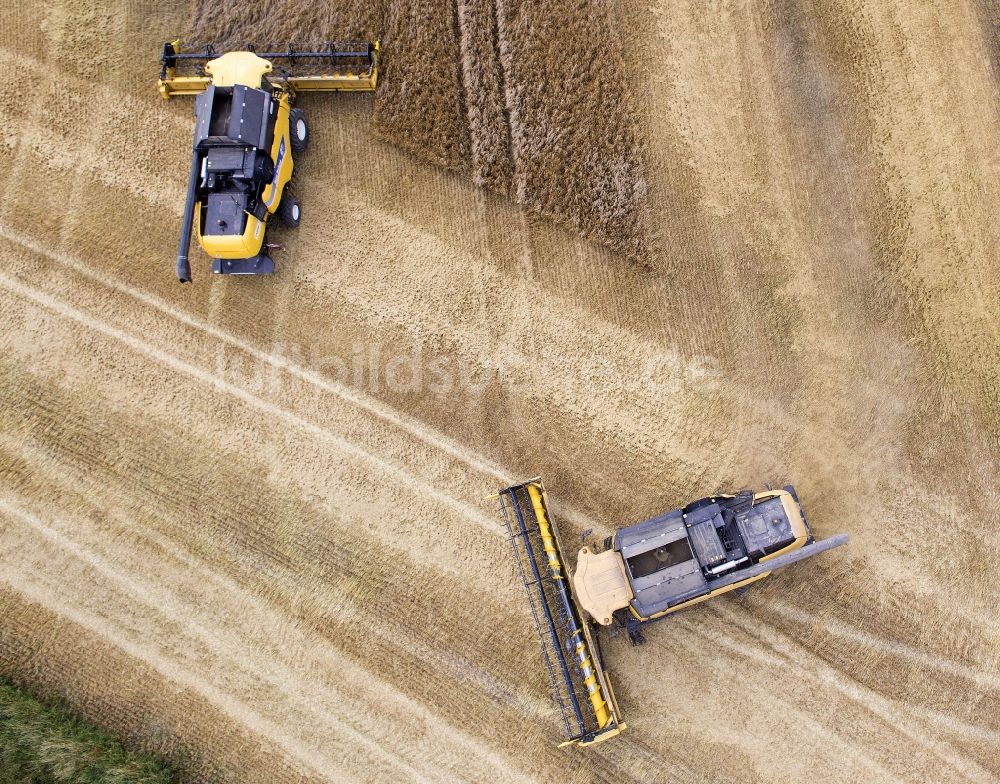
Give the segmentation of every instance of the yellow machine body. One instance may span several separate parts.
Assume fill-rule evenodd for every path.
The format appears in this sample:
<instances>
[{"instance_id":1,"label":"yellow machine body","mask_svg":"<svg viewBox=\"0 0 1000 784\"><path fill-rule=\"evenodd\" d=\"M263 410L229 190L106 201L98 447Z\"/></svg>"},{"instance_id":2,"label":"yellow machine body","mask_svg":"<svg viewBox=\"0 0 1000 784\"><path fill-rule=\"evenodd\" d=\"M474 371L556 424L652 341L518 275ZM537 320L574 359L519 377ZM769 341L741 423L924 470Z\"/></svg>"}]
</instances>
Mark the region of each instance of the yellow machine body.
<instances>
[{"instance_id":1,"label":"yellow machine body","mask_svg":"<svg viewBox=\"0 0 1000 784\"><path fill-rule=\"evenodd\" d=\"M257 88L261 87L264 76L273 70L272 63L251 52L243 51L232 51L208 62L205 66L205 70L214 85L218 87L229 87L240 85Z\"/></svg>"},{"instance_id":2,"label":"yellow machine body","mask_svg":"<svg viewBox=\"0 0 1000 784\"><path fill-rule=\"evenodd\" d=\"M294 165L291 147L289 120L291 101L287 91L276 91L274 95L278 105L272 146L270 152L271 158L276 164L272 178L261 195L269 216L278 210L281 196L293 173ZM203 250L211 256L222 259L244 259L260 254L264 241L266 219L260 220L248 213L246 217L246 226L242 235L213 235L202 232L200 203L195 210L198 241ZM207 63L205 69L211 76L211 83L220 87L229 87L237 85L260 88L265 76L272 71L272 64L250 52L230 52Z\"/></svg>"}]
</instances>

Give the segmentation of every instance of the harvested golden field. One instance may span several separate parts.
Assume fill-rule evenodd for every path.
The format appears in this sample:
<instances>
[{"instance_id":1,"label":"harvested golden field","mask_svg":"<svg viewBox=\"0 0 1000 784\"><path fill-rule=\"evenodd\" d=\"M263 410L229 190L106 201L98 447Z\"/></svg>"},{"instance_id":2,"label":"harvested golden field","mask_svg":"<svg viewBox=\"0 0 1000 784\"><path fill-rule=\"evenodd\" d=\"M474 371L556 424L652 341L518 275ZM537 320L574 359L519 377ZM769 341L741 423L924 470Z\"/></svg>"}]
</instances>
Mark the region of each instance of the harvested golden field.
<instances>
[{"instance_id":1,"label":"harvested golden field","mask_svg":"<svg viewBox=\"0 0 1000 784\"><path fill-rule=\"evenodd\" d=\"M1000 274L995 224L1000 106L996 3L717 2L572 3L555 10L509 0L340 7L293 16L292 5L44 1L0 8L0 173L0 674L42 696L63 697L75 711L200 782L494 781L721 782L995 782L1000 775L1000 612L996 603L1000 536ZM567 541L592 538L718 489L794 482L817 534L850 533L850 546L781 572L740 598L723 597L648 628L645 647L607 637L604 649L629 730L592 750L558 749L559 729L528 608L490 493L507 481L543 474ZM154 85L161 42L191 31L242 38L259 23L276 39L361 35L377 24L386 48L384 82L377 95L304 95L313 142L295 164L304 220L296 232L276 230L278 274L270 279L217 278L197 251L192 285L178 286L172 272L193 124L188 100L160 101Z\"/></svg>"}]
</instances>

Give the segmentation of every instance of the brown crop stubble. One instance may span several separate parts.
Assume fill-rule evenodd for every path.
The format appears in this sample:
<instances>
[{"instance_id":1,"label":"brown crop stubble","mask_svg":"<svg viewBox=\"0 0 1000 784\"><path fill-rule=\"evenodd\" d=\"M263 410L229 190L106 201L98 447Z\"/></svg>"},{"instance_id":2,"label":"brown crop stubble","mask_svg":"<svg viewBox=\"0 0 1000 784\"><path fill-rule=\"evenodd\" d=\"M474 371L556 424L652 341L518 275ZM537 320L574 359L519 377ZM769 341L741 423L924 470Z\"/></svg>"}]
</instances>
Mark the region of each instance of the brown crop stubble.
<instances>
[{"instance_id":1,"label":"brown crop stubble","mask_svg":"<svg viewBox=\"0 0 1000 784\"><path fill-rule=\"evenodd\" d=\"M66 68L91 8L55 1L42 52L5 46L6 61L34 79L0 89L11 167L0 208L4 368L0 484L38 523L13 514L0 520L0 557L13 624L0 624L1 669L67 697L120 732L146 736L173 760L187 748L232 773L232 781L387 780L398 766L371 747L387 739L400 760L436 776L501 781L505 769L540 781L724 781L736 770L757 781L996 782L998 615L991 594L997 465L976 431L955 431L961 450L945 453L920 423L920 371L903 341L920 320L878 304L893 280L847 241L866 237L863 218L893 206L851 170L869 125L850 121L861 86L899 102L900 62L877 51L954 49L954 40L870 38L876 55L851 78L824 26L791 20L778 3L769 28L756 6L663 0L658 11L668 30L630 21L648 64L655 120L643 137L659 151L657 226L692 218L679 264L639 273L621 260L472 191L457 177L366 138L367 98L310 97L316 131L304 202L316 205L273 279L235 282L203 274L181 289L170 275L190 136L190 103L163 103L131 73ZM743 598L724 598L650 628L644 649L614 638L606 650L629 733L582 755L557 750L555 717L523 595L504 542L477 502L506 472L546 475L569 543L590 527L598 535L716 487L795 481L818 534L849 531L851 547L777 575ZM345 399L323 373L277 372L273 386L231 369L313 356L349 356L355 339L403 352L415 340L437 356L477 363L500 378L536 368L495 397L396 395L358 384ZM600 353L629 368L678 350L684 336L723 365L715 380L623 388L616 379L586 378L581 360ZM160 35L137 23L129 38L107 19L108 59L145 50L152 71ZM297 757L332 758L321 776L298 774ZM826 100L813 101L827 65L843 78ZM948 68L946 79L976 82L985 70ZM952 148L988 171L989 158L956 142ZM856 27L835 5L810 11ZM92 123L67 121L64 96ZM368 191L352 186L361 178L397 187ZM905 155L894 165L920 174L922 163ZM680 204L658 196L691 187ZM983 232L962 209L962 226Z\"/></svg>"},{"instance_id":2,"label":"brown crop stubble","mask_svg":"<svg viewBox=\"0 0 1000 784\"><path fill-rule=\"evenodd\" d=\"M991 223L998 197L996 181L985 162L996 156L997 79L968 78L995 54L996 37L986 29L979 31L980 18L970 9L944 14L930 4L914 11L838 4L840 13L827 16L828 36L849 66L848 76L857 94L852 107L869 131L863 138L876 188L868 208L875 217L878 262L892 275L909 316L910 339L918 347L934 378L923 390L921 404L929 418L941 419L952 432L972 426L989 435L994 455L1000 444L1000 336L995 323L1000 291L997 272L998 239Z\"/></svg>"},{"instance_id":3,"label":"brown crop stubble","mask_svg":"<svg viewBox=\"0 0 1000 784\"><path fill-rule=\"evenodd\" d=\"M469 158L469 144L458 62L459 53L454 5L450 0L423 2L398 0L390 5L384 37L384 70L373 112L374 127L381 137L433 163L452 169L466 169Z\"/></svg>"},{"instance_id":4,"label":"brown crop stubble","mask_svg":"<svg viewBox=\"0 0 1000 784\"><path fill-rule=\"evenodd\" d=\"M469 129L471 162L473 179L476 184L509 195L514 178L509 121L505 95L505 75L500 58L497 25L497 10L495 0L458 0L456 4L461 55L461 66Z\"/></svg>"},{"instance_id":5,"label":"brown crop stubble","mask_svg":"<svg viewBox=\"0 0 1000 784\"><path fill-rule=\"evenodd\" d=\"M514 193L517 200L544 214L570 224L585 236L602 241L620 252L638 256L643 249L646 184L642 163L640 142L635 131L623 53L624 41L614 12L602 4L578 2L555 5L539 3L497 0L497 15L502 64L507 73L507 94L515 169Z\"/></svg>"},{"instance_id":6,"label":"brown crop stubble","mask_svg":"<svg viewBox=\"0 0 1000 784\"><path fill-rule=\"evenodd\" d=\"M385 13L381 2L353 2L333 4L293 2L289 0L225 0L218 2L199 0L196 4L183 44L188 48L210 44L219 52L252 43L256 48L292 44L300 48L351 39L367 39L376 35Z\"/></svg>"}]
</instances>

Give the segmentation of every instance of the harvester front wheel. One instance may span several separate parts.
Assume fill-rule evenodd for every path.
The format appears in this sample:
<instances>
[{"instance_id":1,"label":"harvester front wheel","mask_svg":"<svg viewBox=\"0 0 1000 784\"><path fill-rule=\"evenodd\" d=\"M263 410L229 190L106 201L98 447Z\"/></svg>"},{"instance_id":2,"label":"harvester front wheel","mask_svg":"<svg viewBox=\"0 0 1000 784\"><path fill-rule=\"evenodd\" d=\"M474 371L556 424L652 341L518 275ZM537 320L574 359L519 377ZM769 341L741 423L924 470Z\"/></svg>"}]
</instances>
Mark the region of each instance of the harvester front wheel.
<instances>
[{"instance_id":1,"label":"harvester front wheel","mask_svg":"<svg viewBox=\"0 0 1000 784\"><path fill-rule=\"evenodd\" d=\"M291 228L295 228L299 226L301 218L301 209L299 201L289 194L284 196L279 206L279 217L285 225Z\"/></svg>"},{"instance_id":2,"label":"harvester front wheel","mask_svg":"<svg viewBox=\"0 0 1000 784\"><path fill-rule=\"evenodd\" d=\"M298 152L304 151L308 147L309 131L304 112L298 108L293 108L290 112L289 121L290 135L291 139L290 143L293 151Z\"/></svg>"}]
</instances>

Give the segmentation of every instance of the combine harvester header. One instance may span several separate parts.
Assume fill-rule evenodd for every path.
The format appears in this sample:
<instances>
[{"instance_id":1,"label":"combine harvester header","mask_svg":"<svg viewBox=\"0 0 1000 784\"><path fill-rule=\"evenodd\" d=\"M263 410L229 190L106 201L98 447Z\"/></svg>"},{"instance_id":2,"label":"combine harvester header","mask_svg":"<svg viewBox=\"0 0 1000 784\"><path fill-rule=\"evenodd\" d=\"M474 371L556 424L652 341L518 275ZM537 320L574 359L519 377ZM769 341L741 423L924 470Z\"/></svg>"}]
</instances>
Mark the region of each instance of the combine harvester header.
<instances>
[{"instance_id":1,"label":"combine harvester header","mask_svg":"<svg viewBox=\"0 0 1000 784\"><path fill-rule=\"evenodd\" d=\"M512 542L522 581L527 589L537 631L542 642L543 656L562 715L567 740L562 745L577 744L583 746L609 739L625 729L610 681L604 669L598 645L589 625L581 616L562 557L562 550L556 525L548 510L545 493L540 477L525 483L508 487L499 493L502 514Z\"/></svg>"},{"instance_id":2,"label":"combine harvester header","mask_svg":"<svg viewBox=\"0 0 1000 784\"><path fill-rule=\"evenodd\" d=\"M780 568L847 543L846 533L818 541L813 537L793 486L756 493L749 491L711 496L620 530L606 540L603 552L595 553L585 546L578 552L576 574L570 572L540 477L499 490L501 513L511 539L522 580L525 585L567 738L564 744L589 745L613 737L625 729L599 646L598 629L615 623L626 630L634 645L644 642L640 626L729 591L740 590Z\"/></svg>"},{"instance_id":3,"label":"combine harvester header","mask_svg":"<svg viewBox=\"0 0 1000 784\"><path fill-rule=\"evenodd\" d=\"M272 63L281 63L269 76L269 81L297 93L309 91L375 91L379 77L380 41L370 42L330 42L324 49L315 51L298 51L289 46L283 51L257 53L253 45L248 45L242 49ZM164 44L158 88L162 97L167 98L177 95L195 95L205 90L213 82L209 73L204 73L206 64L221 55L211 47L198 52L180 52L180 40ZM310 69L329 67L329 71L321 74L294 75L294 69L308 65ZM180 74L186 65L194 66L200 73Z\"/></svg>"}]
</instances>

